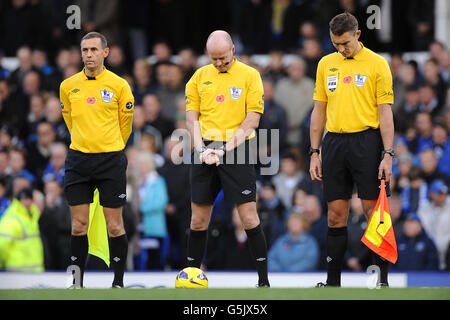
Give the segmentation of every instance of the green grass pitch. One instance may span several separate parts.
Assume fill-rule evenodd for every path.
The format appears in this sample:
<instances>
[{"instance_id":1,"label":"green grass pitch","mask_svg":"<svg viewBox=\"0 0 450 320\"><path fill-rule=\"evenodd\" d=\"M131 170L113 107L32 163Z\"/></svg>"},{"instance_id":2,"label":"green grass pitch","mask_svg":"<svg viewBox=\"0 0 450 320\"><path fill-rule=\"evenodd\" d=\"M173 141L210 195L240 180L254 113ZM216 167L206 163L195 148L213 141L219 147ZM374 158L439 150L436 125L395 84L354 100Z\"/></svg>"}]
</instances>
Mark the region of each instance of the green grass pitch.
<instances>
[{"instance_id":1,"label":"green grass pitch","mask_svg":"<svg viewBox=\"0 0 450 320\"><path fill-rule=\"evenodd\" d=\"M376 289L354 288L260 288L238 289L221 289L217 288L201 289L179 289L165 288L143 289L78 289L74 290L64 289L20 289L0 290L0 300L450 300L450 288L446 287L434 288L424 288L414 287L412 288L394 288Z\"/></svg>"}]
</instances>

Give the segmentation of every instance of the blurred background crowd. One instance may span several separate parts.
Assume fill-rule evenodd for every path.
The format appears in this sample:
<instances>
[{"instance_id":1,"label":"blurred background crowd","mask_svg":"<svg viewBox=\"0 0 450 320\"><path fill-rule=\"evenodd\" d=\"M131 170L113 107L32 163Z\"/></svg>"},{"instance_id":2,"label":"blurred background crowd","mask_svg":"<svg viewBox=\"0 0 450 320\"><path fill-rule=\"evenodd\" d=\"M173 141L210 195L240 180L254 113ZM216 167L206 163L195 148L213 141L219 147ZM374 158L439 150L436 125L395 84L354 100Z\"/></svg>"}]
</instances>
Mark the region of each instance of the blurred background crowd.
<instances>
[{"instance_id":1,"label":"blurred background crowd","mask_svg":"<svg viewBox=\"0 0 450 320\"><path fill-rule=\"evenodd\" d=\"M179 148L180 141L170 139L174 129L185 130L184 86L199 66L208 63L203 51L206 36L215 29L225 29L231 33L236 45L238 60L258 68L263 79L265 95L265 112L261 120L260 129L279 129L279 153L269 154L280 170L274 175L258 175L258 209L269 247L269 272L326 270L327 207L322 197L321 183L311 181L308 171L309 123L317 62L324 55L334 51L328 35L328 20L347 9L358 18L362 32L361 40L365 46L387 57L394 80L395 102L393 106L396 133L393 177L390 182L392 193L389 201L397 242L399 258L392 270L450 270L450 143L448 138L450 125L450 51L447 43L435 39L435 0L386 1L356 0L230 0L226 1L182 0L125 1L121 0L0 0L0 230L4 212L23 189L33 189L33 201L42 214L37 222L44 249L45 270L64 270L69 263L70 213L62 191L64 168L70 137L60 112L59 83L82 69L79 41L84 33L96 30L106 35L111 49L105 67L128 80L135 98L133 132L127 144L128 176L127 204L124 208L124 220L130 243L128 270L178 269L184 266L186 241L190 218L190 196L189 165L182 162L191 156ZM248 251L245 234L234 207L218 194L210 226L204 268L211 270L242 270L254 268ZM363 272L369 264L369 250L360 241L367 225L359 199L354 194L348 223L349 239L345 268ZM371 3L382 7L382 29L368 30L366 9ZM69 30L66 26L67 6L77 4L81 10L81 30ZM0 267L10 244L0 236ZM92 256L88 261L91 269L107 268Z\"/></svg>"}]
</instances>

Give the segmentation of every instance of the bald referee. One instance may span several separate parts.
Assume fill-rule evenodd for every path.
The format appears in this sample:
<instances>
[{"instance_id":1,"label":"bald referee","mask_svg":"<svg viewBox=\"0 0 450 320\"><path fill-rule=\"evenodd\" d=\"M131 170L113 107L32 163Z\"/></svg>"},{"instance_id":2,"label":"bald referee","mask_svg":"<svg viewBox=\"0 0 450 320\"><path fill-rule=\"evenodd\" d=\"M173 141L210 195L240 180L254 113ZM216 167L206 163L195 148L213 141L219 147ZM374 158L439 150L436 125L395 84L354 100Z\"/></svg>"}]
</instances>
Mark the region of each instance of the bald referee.
<instances>
[{"instance_id":1,"label":"bald referee","mask_svg":"<svg viewBox=\"0 0 450 320\"><path fill-rule=\"evenodd\" d=\"M318 286L341 286L341 271L347 244L347 220L349 212L349 202L355 184L367 220L369 220L379 194L380 179L384 175L388 181L391 175L392 169L394 127L391 106L393 102L392 77L387 61L382 57L367 48L358 40L361 34L356 18L347 12L336 16L329 23L331 40L338 52L330 54L322 58L318 65L313 99L315 100L311 121L310 133L311 147L310 175L313 180L323 180L323 191L328 207L327 257L328 269L326 283L319 283ZM381 270L380 286L388 286L388 262L373 252L373 263L379 266ZM328 132L322 142L322 137L325 125Z\"/></svg>"},{"instance_id":2,"label":"bald referee","mask_svg":"<svg viewBox=\"0 0 450 320\"><path fill-rule=\"evenodd\" d=\"M254 166L249 162L249 140L255 136L255 132L264 109L262 80L258 71L240 62L234 57L235 47L230 36L227 32L219 30L211 33L207 40L206 47L211 63L197 70L186 86L186 102L187 124L194 141L194 162L192 166L192 212L187 257L188 266L200 267L205 249L208 225L210 220L213 204L219 191L223 188L226 199L236 204L239 215L246 232L250 249L258 272L258 287L269 287L267 268L267 248L265 238L256 209L256 178ZM239 156L245 156L244 163L238 163ZM238 154L242 149L245 154Z\"/></svg>"},{"instance_id":3,"label":"bald referee","mask_svg":"<svg viewBox=\"0 0 450 320\"><path fill-rule=\"evenodd\" d=\"M92 32L85 35L81 41L81 54L85 66L82 71L63 81L60 86L60 94L62 113L71 136L71 143L65 166L64 191L70 207L72 225L71 248L71 264L77 265L81 271L81 286L83 286L83 273L88 251L88 243L87 234L89 222L89 205L92 201L95 188L99 190L100 203L103 207L109 237L111 266L114 270L114 279L111 287L123 287L123 278L126 262L128 243L122 219L122 208L126 201L126 176L127 160L123 150L132 130L132 122L134 106L134 99L128 82L104 68L104 60L108 55L109 51L106 38L100 33Z\"/></svg>"}]
</instances>

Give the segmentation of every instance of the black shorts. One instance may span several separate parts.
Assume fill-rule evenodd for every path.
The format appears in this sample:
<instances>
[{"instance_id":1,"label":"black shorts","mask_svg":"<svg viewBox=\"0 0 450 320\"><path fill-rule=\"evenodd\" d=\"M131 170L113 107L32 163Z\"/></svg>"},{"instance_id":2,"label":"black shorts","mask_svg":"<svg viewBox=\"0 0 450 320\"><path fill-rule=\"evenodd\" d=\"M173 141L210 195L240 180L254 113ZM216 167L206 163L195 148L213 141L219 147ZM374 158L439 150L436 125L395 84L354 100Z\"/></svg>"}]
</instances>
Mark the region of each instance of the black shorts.
<instances>
[{"instance_id":1,"label":"black shorts","mask_svg":"<svg viewBox=\"0 0 450 320\"><path fill-rule=\"evenodd\" d=\"M333 201L339 199L350 199L355 185L357 189L358 197L365 200L377 199L379 195L380 180L378 178L378 170L381 159L381 153L383 149L383 145L380 130L370 129L361 132L340 134L336 133L328 132L325 137L322 144L322 169L323 177L324 197L327 202ZM388 184L386 190L389 196L389 188Z\"/></svg>"},{"instance_id":2,"label":"black shorts","mask_svg":"<svg viewBox=\"0 0 450 320\"><path fill-rule=\"evenodd\" d=\"M247 140L241 148L231 151L224 156L223 163L218 166L214 165L200 164L198 160L199 154L195 151L192 159L196 158L191 166L191 199L193 203L202 204L213 204L220 190L223 188L225 199L235 204L240 204L256 201L256 174L254 166L254 162L250 160L250 148ZM242 158L237 153L243 151L245 156ZM205 140L205 144L208 146L210 142ZM223 143L217 143L216 147L220 146Z\"/></svg>"},{"instance_id":3,"label":"black shorts","mask_svg":"<svg viewBox=\"0 0 450 320\"><path fill-rule=\"evenodd\" d=\"M117 208L123 206L126 202L126 177L127 159L123 150L122 151L105 153L95 153L89 154L69 149L65 164L64 191L69 205L71 206L89 203L93 202L93 193L97 187L99 191L99 197L101 205L108 208Z\"/></svg>"}]
</instances>

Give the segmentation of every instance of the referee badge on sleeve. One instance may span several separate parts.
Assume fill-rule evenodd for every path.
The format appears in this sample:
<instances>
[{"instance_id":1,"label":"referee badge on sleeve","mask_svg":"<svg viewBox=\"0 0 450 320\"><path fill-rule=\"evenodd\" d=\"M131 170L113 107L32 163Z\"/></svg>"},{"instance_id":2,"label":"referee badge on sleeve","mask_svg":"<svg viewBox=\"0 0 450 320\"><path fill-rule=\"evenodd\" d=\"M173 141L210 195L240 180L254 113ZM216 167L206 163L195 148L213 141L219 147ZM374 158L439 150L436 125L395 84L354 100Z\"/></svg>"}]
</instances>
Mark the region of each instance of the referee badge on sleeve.
<instances>
[{"instance_id":1,"label":"referee badge on sleeve","mask_svg":"<svg viewBox=\"0 0 450 320\"><path fill-rule=\"evenodd\" d=\"M336 90L338 81L338 76L328 76L327 79L327 86L329 91L334 92Z\"/></svg>"},{"instance_id":2,"label":"referee badge on sleeve","mask_svg":"<svg viewBox=\"0 0 450 320\"><path fill-rule=\"evenodd\" d=\"M101 90L101 98L103 102L107 103L111 102L114 95L114 92L103 89L105 90Z\"/></svg>"}]
</instances>

